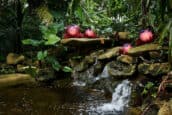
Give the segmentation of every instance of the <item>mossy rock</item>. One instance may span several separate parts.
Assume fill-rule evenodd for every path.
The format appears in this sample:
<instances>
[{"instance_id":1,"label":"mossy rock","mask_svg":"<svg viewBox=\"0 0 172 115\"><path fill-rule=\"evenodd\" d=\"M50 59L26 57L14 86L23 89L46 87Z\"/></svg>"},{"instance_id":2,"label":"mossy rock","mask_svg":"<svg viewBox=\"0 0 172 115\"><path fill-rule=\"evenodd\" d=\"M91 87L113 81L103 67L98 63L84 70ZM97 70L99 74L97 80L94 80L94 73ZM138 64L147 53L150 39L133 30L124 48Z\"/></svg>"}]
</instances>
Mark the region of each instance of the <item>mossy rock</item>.
<instances>
[{"instance_id":1,"label":"mossy rock","mask_svg":"<svg viewBox=\"0 0 172 115\"><path fill-rule=\"evenodd\" d=\"M82 61L82 62L75 66L74 69L75 71L80 72L85 70L89 67L88 63L87 63L84 61Z\"/></svg>"},{"instance_id":2,"label":"mossy rock","mask_svg":"<svg viewBox=\"0 0 172 115\"><path fill-rule=\"evenodd\" d=\"M14 65L22 62L25 60L25 56L12 53L9 53L6 58L6 63L10 65Z\"/></svg>"},{"instance_id":3,"label":"mossy rock","mask_svg":"<svg viewBox=\"0 0 172 115\"><path fill-rule=\"evenodd\" d=\"M117 61L128 64L132 64L137 62L136 58L128 55L122 55L117 57Z\"/></svg>"},{"instance_id":4,"label":"mossy rock","mask_svg":"<svg viewBox=\"0 0 172 115\"><path fill-rule=\"evenodd\" d=\"M77 47L77 46L84 47L86 46L87 48L89 46L102 45L109 43L113 42L112 41L111 39L103 38L91 38L93 39L87 38L71 38L67 39L62 39L61 42L64 46L65 45Z\"/></svg>"},{"instance_id":5,"label":"mossy rock","mask_svg":"<svg viewBox=\"0 0 172 115\"><path fill-rule=\"evenodd\" d=\"M128 51L128 55L140 55L141 53L153 51L157 51L162 49L166 49L161 46L157 44L154 44L150 43L152 44L147 44L139 46L134 47L132 48Z\"/></svg>"},{"instance_id":6,"label":"mossy rock","mask_svg":"<svg viewBox=\"0 0 172 115\"><path fill-rule=\"evenodd\" d=\"M7 87L23 84L34 83L35 81L35 80L31 75L27 74L24 74L17 73L13 74L10 74L0 75L0 87Z\"/></svg>"},{"instance_id":7,"label":"mossy rock","mask_svg":"<svg viewBox=\"0 0 172 115\"><path fill-rule=\"evenodd\" d=\"M126 78L131 76L135 73L136 67L136 65L134 64L127 64L115 61L113 61L107 64L108 70L109 75L116 79L121 79Z\"/></svg>"},{"instance_id":8,"label":"mossy rock","mask_svg":"<svg viewBox=\"0 0 172 115\"><path fill-rule=\"evenodd\" d=\"M111 58L119 55L119 50L122 48L120 47L116 47L109 49L103 53L98 56L99 61L100 60L109 59Z\"/></svg>"},{"instance_id":9,"label":"mossy rock","mask_svg":"<svg viewBox=\"0 0 172 115\"><path fill-rule=\"evenodd\" d=\"M132 107L130 107L127 111L127 115L141 115L142 114L142 110L141 109L137 107L138 108L134 107L130 108Z\"/></svg>"},{"instance_id":10,"label":"mossy rock","mask_svg":"<svg viewBox=\"0 0 172 115\"><path fill-rule=\"evenodd\" d=\"M138 65L138 71L139 73L147 75L156 76L168 73L170 70L170 64L168 63L151 63L153 64L146 63L142 63Z\"/></svg>"},{"instance_id":11,"label":"mossy rock","mask_svg":"<svg viewBox=\"0 0 172 115\"><path fill-rule=\"evenodd\" d=\"M172 111L172 110L171 106L169 102L164 102L164 103L160 109L159 108L158 115L171 115Z\"/></svg>"}]
</instances>

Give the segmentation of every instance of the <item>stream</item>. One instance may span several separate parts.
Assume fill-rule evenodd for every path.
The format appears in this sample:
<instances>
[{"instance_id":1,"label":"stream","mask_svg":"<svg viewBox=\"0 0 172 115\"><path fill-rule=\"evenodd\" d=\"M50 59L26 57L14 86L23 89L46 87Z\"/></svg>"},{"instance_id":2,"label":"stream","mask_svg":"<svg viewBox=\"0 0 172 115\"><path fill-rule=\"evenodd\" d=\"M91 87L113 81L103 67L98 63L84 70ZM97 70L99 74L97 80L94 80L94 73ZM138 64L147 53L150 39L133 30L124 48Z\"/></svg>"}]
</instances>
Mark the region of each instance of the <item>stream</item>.
<instances>
[{"instance_id":1,"label":"stream","mask_svg":"<svg viewBox=\"0 0 172 115\"><path fill-rule=\"evenodd\" d=\"M70 85L69 87L60 87L44 86L33 87L17 86L12 88L8 88L0 89L0 115L21 115L25 114L34 115L46 115L50 114L57 115L112 115L110 114L117 115L123 115L124 113L125 107L127 107L127 103L128 103L131 91L130 82L127 80L125 80L120 83L117 86L114 93L112 94L112 98L107 98L104 94L103 92L94 90L85 90L83 87L79 86Z\"/></svg>"}]
</instances>

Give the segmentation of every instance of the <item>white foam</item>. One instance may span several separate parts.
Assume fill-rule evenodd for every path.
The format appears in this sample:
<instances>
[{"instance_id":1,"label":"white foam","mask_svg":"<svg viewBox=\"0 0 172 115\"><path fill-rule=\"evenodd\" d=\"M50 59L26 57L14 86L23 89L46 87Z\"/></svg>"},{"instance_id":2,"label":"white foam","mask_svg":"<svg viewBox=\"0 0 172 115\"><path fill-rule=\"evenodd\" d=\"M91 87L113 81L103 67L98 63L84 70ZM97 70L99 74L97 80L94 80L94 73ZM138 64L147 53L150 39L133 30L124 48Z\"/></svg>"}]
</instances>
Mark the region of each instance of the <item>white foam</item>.
<instances>
[{"instance_id":1,"label":"white foam","mask_svg":"<svg viewBox=\"0 0 172 115\"><path fill-rule=\"evenodd\" d=\"M118 85L115 89L115 91L112 96L112 100L111 103L106 103L101 106L97 107L97 111L101 112L112 111L124 111L124 108L128 106L129 98L130 100L131 89L131 85L129 81L128 80L124 80L119 84Z\"/></svg>"}]
</instances>

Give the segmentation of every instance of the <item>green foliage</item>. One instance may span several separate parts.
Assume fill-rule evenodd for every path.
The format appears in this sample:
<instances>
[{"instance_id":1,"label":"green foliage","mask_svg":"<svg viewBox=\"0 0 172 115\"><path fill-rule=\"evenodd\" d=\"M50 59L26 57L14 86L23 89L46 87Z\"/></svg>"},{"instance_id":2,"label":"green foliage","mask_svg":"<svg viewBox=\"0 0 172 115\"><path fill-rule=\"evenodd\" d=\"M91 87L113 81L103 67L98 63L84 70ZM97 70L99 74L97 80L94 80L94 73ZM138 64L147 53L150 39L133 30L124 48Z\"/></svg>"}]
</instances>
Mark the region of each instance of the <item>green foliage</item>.
<instances>
[{"instance_id":1,"label":"green foliage","mask_svg":"<svg viewBox=\"0 0 172 115\"><path fill-rule=\"evenodd\" d=\"M92 0L79 0L81 1L76 0L72 0L69 5L67 15L67 24L71 24L73 23L78 24L85 28L91 28L95 30L99 33L103 32L100 30L103 30L110 27L112 23L112 19L109 15L108 17L108 13L107 9L101 8L100 5L96 1Z\"/></svg>"},{"instance_id":2,"label":"green foliage","mask_svg":"<svg viewBox=\"0 0 172 115\"><path fill-rule=\"evenodd\" d=\"M155 84L152 82L147 82L147 83L144 87L143 92L142 90L142 95L149 95L154 98L156 98L157 94L156 87L155 89Z\"/></svg>"},{"instance_id":3,"label":"green foliage","mask_svg":"<svg viewBox=\"0 0 172 115\"><path fill-rule=\"evenodd\" d=\"M53 21L53 17L51 13L49 11L48 7L47 7L45 5L38 7L36 10L36 12L39 18L41 19L42 23L48 25L52 23Z\"/></svg>"},{"instance_id":4,"label":"green foliage","mask_svg":"<svg viewBox=\"0 0 172 115\"><path fill-rule=\"evenodd\" d=\"M55 45L58 41L59 43L60 39L56 34L58 30L56 29L58 29L57 26L59 25L55 24L52 24L48 26L42 25L40 26L40 30L42 33L43 39L45 40L44 45Z\"/></svg>"},{"instance_id":5,"label":"green foliage","mask_svg":"<svg viewBox=\"0 0 172 115\"><path fill-rule=\"evenodd\" d=\"M40 30L42 34L42 37L44 37L40 40L30 39L26 39L22 40L22 43L25 45L39 46L42 45L54 45L60 41L60 39L56 34L58 30L58 26L60 25L57 24L52 24L48 26L42 25L40 25Z\"/></svg>"},{"instance_id":6,"label":"green foliage","mask_svg":"<svg viewBox=\"0 0 172 115\"><path fill-rule=\"evenodd\" d=\"M72 72L72 69L70 67L66 66L64 66L62 70L65 72Z\"/></svg>"},{"instance_id":7,"label":"green foliage","mask_svg":"<svg viewBox=\"0 0 172 115\"><path fill-rule=\"evenodd\" d=\"M23 41L22 39L22 43L25 45L39 46L42 44L43 44L44 41L43 40L39 40L29 39L24 39Z\"/></svg>"},{"instance_id":8,"label":"green foliage","mask_svg":"<svg viewBox=\"0 0 172 115\"><path fill-rule=\"evenodd\" d=\"M70 67L66 66L63 67L54 57L50 56L46 58L46 61L51 64L53 69L57 71L60 71L61 70L65 72L72 72L72 69Z\"/></svg>"},{"instance_id":9,"label":"green foliage","mask_svg":"<svg viewBox=\"0 0 172 115\"><path fill-rule=\"evenodd\" d=\"M45 59L47 56L48 55L46 50L44 51L39 51L37 54L37 59L40 60L45 60Z\"/></svg>"},{"instance_id":10,"label":"green foliage","mask_svg":"<svg viewBox=\"0 0 172 115\"><path fill-rule=\"evenodd\" d=\"M25 73L29 74L33 77L36 77L38 73L36 68L34 68L30 66L28 66L30 67L25 69Z\"/></svg>"}]
</instances>

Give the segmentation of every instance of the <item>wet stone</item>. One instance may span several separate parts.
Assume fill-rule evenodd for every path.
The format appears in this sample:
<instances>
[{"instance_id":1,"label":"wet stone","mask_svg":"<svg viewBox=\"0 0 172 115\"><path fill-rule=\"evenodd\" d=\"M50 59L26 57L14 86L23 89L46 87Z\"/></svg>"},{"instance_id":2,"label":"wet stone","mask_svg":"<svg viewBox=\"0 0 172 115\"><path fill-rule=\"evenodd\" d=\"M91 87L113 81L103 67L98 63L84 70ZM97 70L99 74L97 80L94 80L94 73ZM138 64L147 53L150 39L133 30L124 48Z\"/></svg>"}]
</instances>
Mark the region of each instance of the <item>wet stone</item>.
<instances>
[{"instance_id":1,"label":"wet stone","mask_svg":"<svg viewBox=\"0 0 172 115\"><path fill-rule=\"evenodd\" d=\"M166 102L164 102L164 103L160 109L159 110L157 115L171 115L172 111L172 107L171 109L170 103Z\"/></svg>"},{"instance_id":2,"label":"wet stone","mask_svg":"<svg viewBox=\"0 0 172 115\"><path fill-rule=\"evenodd\" d=\"M127 115L141 115L142 112L140 108L132 107L130 107L127 111Z\"/></svg>"},{"instance_id":3,"label":"wet stone","mask_svg":"<svg viewBox=\"0 0 172 115\"><path fill-rule=\"evenodd\" d=\"M156 76L168 73L170 70L170 65L167 61L167 63L155 63L151 64L147 63L142 63L138 65L138 69L139 73L147 75Z\"/></svg>"},{"instance_id":4,"label":"wet stone","mask_svg":"<svg viewBox=\"0 0 172 115\"><path fill-rule=\"evenodd\" d=\"M103 38L96 38L92 39L86 38L71 38L69 39L62 39L61 42L62 44L70 46L76 46L74 47L78 46L82 46L80 47L84 46L88 46L89 44L89 46L98 45L102 45L111 43L113 41L111 39Z\"/></svg>"},{"instance_id":5,"label":"wet stone","mask_svg":"<svg viewBox=\"0 0 172 115\"><path fill-rule=\"evenodd\" d=\"M74 69L75 71L80 72L85 70L89 67L88 63L87 63L84 61L82 61L82 62L75 66Z\"/></svg>"},{"instance_id":6,"label":"wet stone","mask_svg":"<svg viewBox=\"0 0 172 115\"><path fill-rule=\"evenodd\" d=\"M117 61L128 64L136 63L136 58L132 57L128 55L122 55L117 57Z\"/></svg>"},{"instance_id":7,"label":"wet stone","mask_svg":"<svg viewBox=\"0 0 172 115\"><path fill-rule=\"evenodd\" d=\"M121 79L126 78L133 75L134 74L136 69L136 65L134 64L126 64L115 61L113 61L107 64L108 70L109 75L116 79Z\"/></svg>"},{"instance_id":8,"label":"wet stone","mask_svg":"<svg viewBox=\"0 0 172 115\"><path fill-rule=\"evenodd\" d=\"M109 59L119 55L119 49L120 51L121 47L115 47L110 49L109 49L103 53L98 56L99 61L100 60Z\"/></svg>"},{"instance_id":9,"label":"wet stone","mask_svg":"<svg viewBox=\"0 0 172 115\"><path fill-rule=\"evenodd\" d=\"M26 58L22 55L15 54L13 53L9 53L6 58L6 63L10 65L10 64L13 65L23 62L25 59Z\"/></svg>"},{"instance_id":10,"label":"wet stone","mask_svg":"<svg viewBox=\"0 0 172 115\"><path fill-rule=\"evenodd\" d=\"M131 48L128 52L129 55L140 55L142 53L153 51L157 51L163 49L163 47L157 44L147 44L139 46L138 46Z\"/></svg>"}]
</instances>

